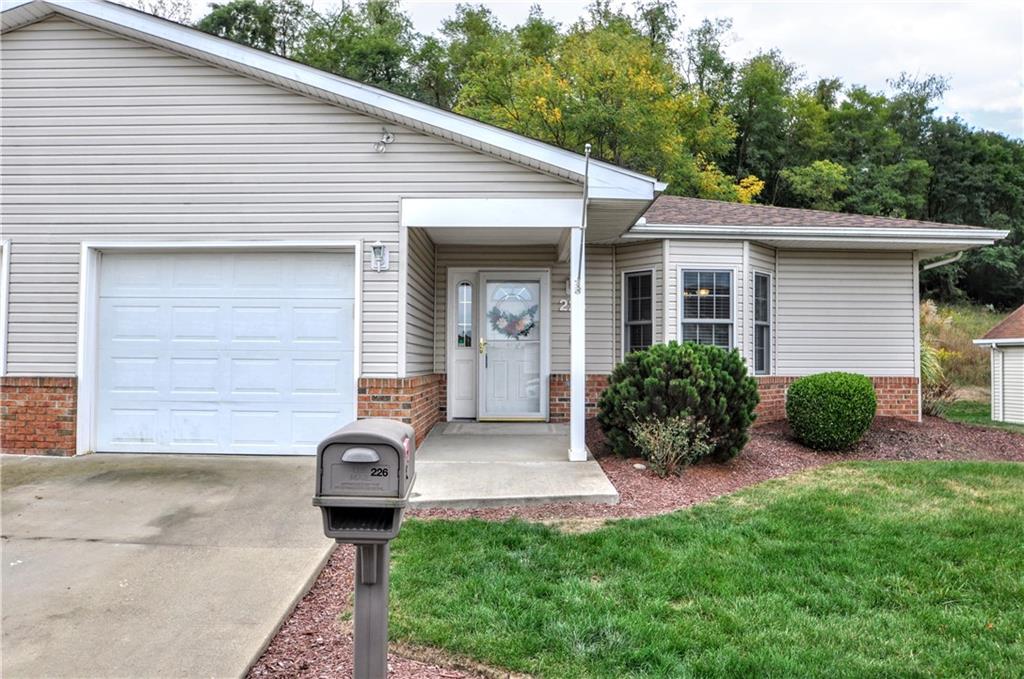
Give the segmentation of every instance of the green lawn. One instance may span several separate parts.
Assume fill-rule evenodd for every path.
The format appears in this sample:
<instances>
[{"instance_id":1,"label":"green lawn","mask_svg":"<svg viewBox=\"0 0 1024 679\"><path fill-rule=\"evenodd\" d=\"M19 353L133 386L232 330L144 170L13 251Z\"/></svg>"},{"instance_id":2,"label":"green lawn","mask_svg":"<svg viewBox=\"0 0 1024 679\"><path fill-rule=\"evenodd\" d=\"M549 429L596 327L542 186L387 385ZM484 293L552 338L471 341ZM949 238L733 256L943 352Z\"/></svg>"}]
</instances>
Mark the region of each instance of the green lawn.
<instances>
[{"instance_id":1,"label":"green lawn","mask_svg":"<svg viewBox=\"0 0 1024 679\"><path fill-rule=\"evenodd\" d=\"M546 677L717 677L1020 676L1024 667L1024 465L1008 463L888 463L843 463L762 484L715 502L661 517L617 522L590 534L563 534L545 526L520 522L410 521L394 546L391 626L397 639L438 647L496 666Z\"/></svg>"},{"instance_id":2,"label":"green lawn","mask_svg":"<svg viewBox=\"0 0 1024 679\"><path fill-rule=\"evenodd\" d=\"M954 403L942 414L944 418L951 421L983 426L1000 428L1019 433L1024 433L1024 425L1001 422L996 422L991 419L991 404L987 402L968 401L962 400Z\"/></svg>"}]
</instances>

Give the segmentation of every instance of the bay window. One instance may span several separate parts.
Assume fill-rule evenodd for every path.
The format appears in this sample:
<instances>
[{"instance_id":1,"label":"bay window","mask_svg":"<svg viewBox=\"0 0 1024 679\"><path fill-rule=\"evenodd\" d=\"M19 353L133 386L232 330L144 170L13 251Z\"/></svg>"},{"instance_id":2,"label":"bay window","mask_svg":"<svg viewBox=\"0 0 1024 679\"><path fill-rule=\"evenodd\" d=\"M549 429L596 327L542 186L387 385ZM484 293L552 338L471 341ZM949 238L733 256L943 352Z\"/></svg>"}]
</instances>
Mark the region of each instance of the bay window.
<instances>
[{"instance_id":1,"label":"bay window","mask_svg":"<svg viewBox=\"0 0 1024 679\"><path fill-rule=\"evenodd\" d=\"M771 370L771 278L769 274L755 272L754 277L754 368L755 374L769 374Z\"/></svg>"},{"instance_id":2,"label":"bay window","mask_svg":"<svg viewBox=\"0 0 1024 679\"><path fill-rule=\"evenodd\" d=\"M681 286L681 341L686 342L694 342L702 344L710 344L729 350L733 345L733 273L727 270L682 270L680 274Z\"/></svg>"},{"instance_id":3,"label":"bay window","mask_svg":"<svg viewBox=\"0 0 1024 679\"><path fill-rule=\"evenodd\" d=\"M653 275L651 271L643 271L624 274L624 308L623 319L624 323L623 336L624 355L634 351L649 348L653 342Z\"/></svg>"}]
</instances>

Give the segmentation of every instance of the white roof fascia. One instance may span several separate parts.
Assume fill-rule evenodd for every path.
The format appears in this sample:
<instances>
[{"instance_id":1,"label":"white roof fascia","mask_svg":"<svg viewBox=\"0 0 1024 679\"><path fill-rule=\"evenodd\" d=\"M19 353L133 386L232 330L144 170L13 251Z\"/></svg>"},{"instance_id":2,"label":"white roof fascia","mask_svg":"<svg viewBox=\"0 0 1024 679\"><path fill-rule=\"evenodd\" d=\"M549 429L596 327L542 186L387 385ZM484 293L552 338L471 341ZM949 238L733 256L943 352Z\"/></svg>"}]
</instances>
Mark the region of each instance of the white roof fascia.
<instances>
[{"instance_id":1,"label":"white roof fascia","mask_svg":"<svg viewBox=\"0 0 1024 679\"><path fill-rule=\"evenodd\" d=\"M973 344L981 346L990 346L994 347L1005 346L1024 346L1024 338L1008 338L1004 339L977 339L973 340Z\"/></svg>"},{"instance_id":2,"label":"white roof fascia","mask_svg":"<svg viewBox=\"0 0 1024 679\"><path fill-rule=\"evenodd\" d=\"M3 15L2 30L7 31L37 21L51 13L61 14L75 20L181 53L386 120L444 138L504 159L551 173L581 184L586 160L582 155L484 123L214 36L206 34L196 29L102 0L3 0L0 4ZM593 159L590 164L589 194L595 199L652 200L668 185L651 177Z\"/></svg>"},{"instance_id":3,"label":"white roof fascia","mask_svg":"<svg viewBox=\"0 0 1024 679\"><path fill-rule=\"evenodd\" d=\"M634 226L624 237L668 238L675 237L697 237L727 239L761 239L801 241L807 240L820 241L881 243L890 242L919 242L923 244L951 244L973 246L991 244L1009 235L1009 231L986 229L968 229L952 227L947 229L916 228L812 227L701 225L648 224Z\"/></svg>"}]
</instances>

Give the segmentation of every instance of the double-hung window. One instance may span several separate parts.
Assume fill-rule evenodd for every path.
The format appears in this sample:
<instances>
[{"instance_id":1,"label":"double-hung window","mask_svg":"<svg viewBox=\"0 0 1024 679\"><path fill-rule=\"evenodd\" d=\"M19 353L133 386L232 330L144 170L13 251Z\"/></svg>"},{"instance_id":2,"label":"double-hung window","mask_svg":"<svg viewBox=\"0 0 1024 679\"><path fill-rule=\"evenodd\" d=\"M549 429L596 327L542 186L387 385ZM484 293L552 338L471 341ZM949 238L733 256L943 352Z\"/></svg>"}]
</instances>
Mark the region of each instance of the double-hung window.
<instances>
[{"instance_id":1,"label":"double-hung window","mask_svg":"<svg viewBox=\"0 0 1024 679\"><path fill-rule=\"evenodd\" d=\"M623 316L624 324L624 355L635 351L648 348L653 344L653 276L651 271L644 271L624 274L624 312Z\"/></svg>"},{"instance_id":2,"label":"double-hung window","mask_svg":"<svg viewBox=\"0 0 1024 679\"><path fill-rule=\"evenodd\" d=\"M769 374L771 370L771 278L769 274L755 272L754 277L754 366L756 374Z\"/></svg>"},{"instance_id":3,"label":"double-hung window","mask_svg":"<svg viewBox=\"0 0 1024 679\"><path fill-rule=\"evenodd\" d=\"M692 342L715 345L727 350L733 347L733 273L727 270L682 270L681 275L681 338L683 342Z\"/></svg>"}]
</instances>

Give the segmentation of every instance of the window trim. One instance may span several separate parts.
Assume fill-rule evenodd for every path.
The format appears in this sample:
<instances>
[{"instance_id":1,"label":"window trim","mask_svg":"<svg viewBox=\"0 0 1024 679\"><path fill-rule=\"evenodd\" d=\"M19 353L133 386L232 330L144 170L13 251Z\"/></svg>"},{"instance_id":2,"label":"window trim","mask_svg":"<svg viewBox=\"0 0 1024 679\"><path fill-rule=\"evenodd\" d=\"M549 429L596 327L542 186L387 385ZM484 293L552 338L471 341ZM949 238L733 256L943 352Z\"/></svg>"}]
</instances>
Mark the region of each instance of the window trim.
<instances>
[{"instance_id":1,"label":"window trim","mask_svg":"<svg viewBox=\"0 0 1024 679\"><path fill-rule=\"evenodd\" d=\"M656 319L655 315L658 290L656 286L656 271L654 266L644 266L620 270L620 308L621 312L620 325L620 340L619 353L620 361L625 359L628 332L627 317L627 286L626 282L629 275L641 274L645 273L651 276L651 323L652 346L658 343L658 339L655 333L656 327Z\"/></svg>"},{"instance_id":2,"label":"window trim","mask_svg":"<svg viewBox=\"0 0 1024 679\"><path fill-rule=\"evenodd\" d=\"M773 356L775 348L774 333L774 274L768 271L753 268L752 272L751 305L751 318L753 333L751 340L751 353L753 360L753 371L756 376L769 376L774 374L774 363ZM756 317L756 287L758 275L768 278L767 297L768 307L768 321L758 321ZM766 370L762 371L756 369L757 351L756 336L758 326L767 326L769 341Z\"/></svg>"},{"instance_id":3,"label":"window trim","mask_svg":"<svg viewBox=\"0 0 1024 679\"><path fill-rule=\"evenodd\" d=\"M730 337L730 350L735 350L740 346L737 313L737 296L736 282L740 277L738 268L734 266L708 265L707 266L681 265L677 267L676 295L677 293L676 306L675 336L678 342L682 344L682 326L685 322L683 301L684 274L689 273L728 273L730 277L731 300L729 320L713 319L703 319L692 321L696 323L732 324L732 330Z\"/></svg>"}]
</instances>

